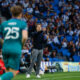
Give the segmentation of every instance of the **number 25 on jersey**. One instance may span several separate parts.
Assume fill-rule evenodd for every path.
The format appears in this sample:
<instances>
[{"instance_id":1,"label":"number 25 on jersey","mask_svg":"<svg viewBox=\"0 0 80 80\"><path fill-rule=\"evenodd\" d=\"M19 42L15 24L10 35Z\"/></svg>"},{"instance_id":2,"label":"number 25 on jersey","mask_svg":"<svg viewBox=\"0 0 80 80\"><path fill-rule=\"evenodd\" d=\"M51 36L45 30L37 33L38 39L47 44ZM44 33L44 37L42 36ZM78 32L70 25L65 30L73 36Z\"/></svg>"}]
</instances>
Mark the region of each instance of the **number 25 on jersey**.
<instances>
[{"instance_id":1,"label":"number 25 on jersey","mask_svg":"<svg viewBox=\"0 0 80 80\"><path fill-rule=\"evenodd\" d=\"M5 37L5 39L18 39L19 37L19 28L18 27L14 27L10 28L11 27L7 27L6 26L5 31L7 31L7 33ZM13 35L14 34L16 35Z\"/></svg>"}]
</instances>

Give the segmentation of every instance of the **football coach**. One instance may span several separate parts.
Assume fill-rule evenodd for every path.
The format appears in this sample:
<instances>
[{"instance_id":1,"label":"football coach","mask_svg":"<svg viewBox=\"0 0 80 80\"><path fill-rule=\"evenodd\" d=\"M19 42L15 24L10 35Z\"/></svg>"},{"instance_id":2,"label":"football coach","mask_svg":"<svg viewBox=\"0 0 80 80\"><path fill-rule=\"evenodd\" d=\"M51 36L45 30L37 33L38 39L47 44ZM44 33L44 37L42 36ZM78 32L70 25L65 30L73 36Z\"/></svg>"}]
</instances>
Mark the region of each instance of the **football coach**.
<instances>
[{"instance_id":1,"label":"football coach","mask_svg":"<svg viewBox=\"0 0 80 80\"><path fill-rule=\"evenodd\" d=\"M27 73L26 78L30 78L30 76L32 69L36 63L36 76L37 78L41 78L40 74L39 76L40 64L42 60L43 56L44 43L45 45L47 42L48 36L44 36L44 31L42 31L42 25L39 23L37 23L36 26L36 31L31 34L32 38L33 46L32 52L31 63Z\"/></svg>"}]
</instances>

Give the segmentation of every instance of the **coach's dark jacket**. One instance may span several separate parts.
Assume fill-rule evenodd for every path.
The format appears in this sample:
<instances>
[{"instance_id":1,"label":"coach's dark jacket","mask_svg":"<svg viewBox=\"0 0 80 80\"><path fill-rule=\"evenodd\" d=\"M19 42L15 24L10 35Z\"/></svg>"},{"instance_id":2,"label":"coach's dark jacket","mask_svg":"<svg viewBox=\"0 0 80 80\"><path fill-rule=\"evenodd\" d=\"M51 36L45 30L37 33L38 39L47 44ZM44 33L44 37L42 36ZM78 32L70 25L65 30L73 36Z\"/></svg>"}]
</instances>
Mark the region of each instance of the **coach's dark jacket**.
<instances>
[{"instance_id":1,"label":"coach's dark jacket","mask_svg":"<svg viewBox=\"0 0 80 80\"><path fill-rule=\"evenodd\" d=\"M39 32L34 32L31 34L33 42L33 48L36 49L43 49L46 43L47 43L47 39L45 37L43 32L41 31Z\"/></svg>"}]
</instances>

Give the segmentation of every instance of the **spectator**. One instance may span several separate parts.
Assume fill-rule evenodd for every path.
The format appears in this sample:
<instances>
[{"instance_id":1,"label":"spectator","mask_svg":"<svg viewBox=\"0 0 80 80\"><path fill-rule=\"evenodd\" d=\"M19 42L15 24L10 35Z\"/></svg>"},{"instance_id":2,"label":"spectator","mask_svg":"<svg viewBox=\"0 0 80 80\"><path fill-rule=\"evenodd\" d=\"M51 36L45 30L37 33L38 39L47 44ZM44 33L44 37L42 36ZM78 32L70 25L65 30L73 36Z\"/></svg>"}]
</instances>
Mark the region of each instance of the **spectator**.
<instances>
[{"instance_id":1,"label":"spectator","mask_svg":"<svg viewBox=\"0 0 80 80\"><path fill-rule=\"evenodd\" d=\"M68 29L67 33L72 36L74 32L73 31L71 27L69 27L69 31Z\"/></svg>"},{"instance_id":2,"label":"spectator","mask_svg":"<svg viewBox=\"0 0 80 80\"><path fill-rule=\"evenodd\" d=\"M61 7L65 4L64 0L60 0L59 3L59 7Z\"/></svg>"},{"instance_id":3,"label":"spectator","mask_svg":"<svg viewBox=\"0 0 80 80\"><path fill-rule=\"evenodd\" d=\"M57 54L55 50L53 50L50 56L51 58L55 58Z\"/></svg>"},{"instance_id":4,"label":"spectator","mask_svg":"<svg viewBox=\"0 0 80 80\"><path fill-rule=\"evenodd\" d=\"M24 9L27 9L29 5L29 0L24 0L24 4L23 2Z\"/></svg>"},{"instance_id":5,"label":"spectator","mask_svg":"<svg viewBox=\"0 0 80 80\"><path fill-rule=\"evenodd\" d=\"M27 9L27 12L31 14L33 13L33 10L32 5L29 5Z\"/></svg>"},{"instance_id":6,"label":"spectator","mask_svg":"<svg viewBox=\"0 0 80 80\"><path fill-rule=\"evenodd\" d=\"M42 27L45 28L48 26L48 22L47 24L46 19L44 19L42 23Z\"/></svg>"},{"instance_id":7,"label":"spectator","mask_svg":"<svg viewBox=\"0 0 80 80\"><path fill-rule=\"evenodd\" d=\"M69 20L68 12L67 12L63 15L62 16L64 22L65 22Z\"/></svg>"},{"instance_id":8,"label":"spectator","mask_svg":"<svg viewBox=\"0 0 80 80\"><path fill-rule=\"evenodd\" d=\"M40 14L40 12L37 5L35 8L34 15L39 18Z\"/></svg>"},{"instance_id":9,"label":"spectator","mask_svg":"<svg viewBox=\"0 0 80 80\"><path fill-rule=\"evenodd\" d=\"M62 42L62 48L67 48L68 46L66 38L64 38Z\"/></svg>"},{"instance_id":10,"label":"spectator","mask_svg":"<svg viewBox=\"0 0 80 80\"><path fill-rule=\"evenodd\" d=\"M43 56L46 58L48 58L50 54L49 53L48 47L46 47L43 52Z\"/></svg>"}]
</instances>

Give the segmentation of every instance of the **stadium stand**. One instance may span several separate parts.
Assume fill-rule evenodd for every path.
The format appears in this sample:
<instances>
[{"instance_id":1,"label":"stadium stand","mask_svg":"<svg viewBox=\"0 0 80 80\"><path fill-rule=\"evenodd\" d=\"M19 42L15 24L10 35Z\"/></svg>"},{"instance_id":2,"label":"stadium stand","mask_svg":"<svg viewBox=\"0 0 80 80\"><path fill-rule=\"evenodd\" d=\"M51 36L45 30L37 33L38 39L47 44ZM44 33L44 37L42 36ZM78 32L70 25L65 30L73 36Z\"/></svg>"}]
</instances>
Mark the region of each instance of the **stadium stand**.
<instances>
[{"instance_id":1,"label":"stadium stand","mask_svg":"<svg viewBox=\"0 0 80 80\"><path fill-rule=\"evenodd\" d=\"M69 61L80 62L80 4L79 6L80 0L0 0L0 7L1 15L7 19L10 19L11 17L10 11L10 7L16 5L21 5L23 8L23 16L22 20L26 21L28 23L29 37L31 37L31 33L35 31L35 25L36 23L40 23L42 24L42 28L45 33L44 32L45 37L47 34L49 37L48 41L46 45L48 48L48 50L43 52L45 53L43 54L47 54L46 58L44 55L43 60L48 61ZM28 53L31 53L32 44L32 40L29 39L26 44L25 46L28 51ZM53 57L49 56L53 54ZM25 57L23 58L26 58L26 56L24 55ZM48 55L47 53L48 51Z\"/></svg>"}]
</instances>

